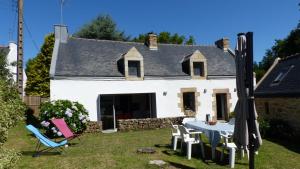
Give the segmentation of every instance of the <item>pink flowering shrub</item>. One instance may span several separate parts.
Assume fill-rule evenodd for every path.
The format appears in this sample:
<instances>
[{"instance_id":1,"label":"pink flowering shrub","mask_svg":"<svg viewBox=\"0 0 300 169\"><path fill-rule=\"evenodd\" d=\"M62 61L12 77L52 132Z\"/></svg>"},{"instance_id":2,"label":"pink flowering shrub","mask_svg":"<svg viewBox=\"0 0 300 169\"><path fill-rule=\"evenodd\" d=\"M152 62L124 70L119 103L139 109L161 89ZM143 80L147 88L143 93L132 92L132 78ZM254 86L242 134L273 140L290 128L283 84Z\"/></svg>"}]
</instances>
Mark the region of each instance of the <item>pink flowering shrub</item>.
<instances>
[{"instance_id":1,"label":"pink flowering shrub","mask_svg":"<svg viewBox=\"0 0 300 169\"><path fill-rule=\"evenodd\" d=\"M62 134L50 121L51 119L56 118L64 118L64 119L68 125L71 130L76 133L82 133L86 129L89 119L87 110L85 109L83 105L77 102L72 102L68 100L55 100L57 101L45 102L42 104L40 109L41 113L40 114L40 118L41 124L48 134L56 136L61 136Z\"/></svg>"}]
</instances>

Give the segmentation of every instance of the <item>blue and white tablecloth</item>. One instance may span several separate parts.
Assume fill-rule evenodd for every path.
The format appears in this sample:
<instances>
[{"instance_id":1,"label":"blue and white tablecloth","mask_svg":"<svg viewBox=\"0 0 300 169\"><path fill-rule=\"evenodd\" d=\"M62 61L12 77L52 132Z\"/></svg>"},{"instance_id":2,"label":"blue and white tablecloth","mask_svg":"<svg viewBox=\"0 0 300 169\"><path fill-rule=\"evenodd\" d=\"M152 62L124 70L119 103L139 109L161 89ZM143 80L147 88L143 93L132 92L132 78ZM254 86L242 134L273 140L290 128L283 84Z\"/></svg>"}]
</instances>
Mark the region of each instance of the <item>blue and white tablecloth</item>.
<instances>
[{"instance_id":1,"label":"blue and white tablecloth","mask_svg":"<svg viewBox=\"0 0 300 169\"><path fill-rule=\"evenodd\" d=\"M225 135L229 134L233 134L234 130L234 125L230 125L232 124L218 122L217 124L213 125L206 124L206 122L202 121L188 121L190 122L186 122L185 125L186 127L201 131L207 136L212 147L214 148L217 146L221 139L221 135L219 134L223 133Z\"/></svg>"}]
</instances>

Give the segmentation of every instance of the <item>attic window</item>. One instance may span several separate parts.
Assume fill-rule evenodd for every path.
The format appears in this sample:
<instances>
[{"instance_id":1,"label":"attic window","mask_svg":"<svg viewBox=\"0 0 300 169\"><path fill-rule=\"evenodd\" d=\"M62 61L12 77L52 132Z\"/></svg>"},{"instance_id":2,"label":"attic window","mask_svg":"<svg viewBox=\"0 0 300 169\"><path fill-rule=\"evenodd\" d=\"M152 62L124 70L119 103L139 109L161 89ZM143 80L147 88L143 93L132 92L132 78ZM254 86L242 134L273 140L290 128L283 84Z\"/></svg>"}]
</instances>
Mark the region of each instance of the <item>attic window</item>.
<instances>
[{"instance_id":1,"label":"attic window","mask_svg":"<svg viewBox=\"0 0 300 169\"><path fill-rule=\"evenodd\" d=\"M204 74L204 62L193 62L194 77L195 76L202 76L203 78Z\"/></svg>"},{"instance_id":2,"label":"attic window","mask_svg":"<svg viewBox=\"0 0 300 169\"><path fill-rule=\"evenodd\" d=\"M291 70L293 67L294 69L294 65L290 65L292 66L285 67L276 77L273 81L272 80L271 86L278 85L287 75Z\"/></svg>"},{"instance_id":3,"label":"attic window","mask_svg":"<svg viewBox=\"0 0 300 169\"><path fill-rule=\"evenodd\" d=\"M279 83L283 78L283 72L280 72L272 83Z\"/></svg>"},{"instance_id":4,"label":"attic window","mask_svg":"<svg viewBox=\"0 0 300 169\"><path fill-rule=\"evenodd\" d=\"M128 75L132 77L141 77L140 68L140 61L128 61Z\"/></svg>"}]
</instances>

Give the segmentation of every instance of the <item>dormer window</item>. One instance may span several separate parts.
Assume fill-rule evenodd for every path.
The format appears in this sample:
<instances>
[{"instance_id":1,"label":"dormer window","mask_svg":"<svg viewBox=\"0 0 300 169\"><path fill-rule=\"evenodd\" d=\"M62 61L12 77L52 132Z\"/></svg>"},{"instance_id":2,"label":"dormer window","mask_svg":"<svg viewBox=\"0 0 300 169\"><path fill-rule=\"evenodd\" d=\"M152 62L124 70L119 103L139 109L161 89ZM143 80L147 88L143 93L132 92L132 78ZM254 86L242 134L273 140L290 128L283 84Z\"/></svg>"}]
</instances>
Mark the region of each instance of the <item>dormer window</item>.
<instances>
[{"instance_id":1,"label":"dormer window","mask_svg":"<svg viewBox=\"0 0 300 169\"><path fill-rule=\"evenodd\" d=\"M204 74L204 62L193 62L194 77L195 76L202 76L203 78Z\"/></svg>"},{"instance_id":2,"label":"dormer window","mask_svg":"<svg viewBox=\"0 0 300 169\"><path fill-rule=\"evenodd\" d=\"M205 56L198 50L195 51L195 52L189 55L184 57L182 61L182 69L185 73L190 75L192 79L206 79L207 73L207 65Z\"/></svg>"},{"instance_id":3,"label":"dormer window","mask_svg":"<svg viewBox=\"0 0 300 169\"><path fill-rule=\"evenodd\" d=\"M121 56L118 60L118 68L121 73L125 75L126 80L143 80L144 76L144 72L143 57L138 50L134 47L132 47L129 51Z\"/></svg>"},{"instance_id":4,"label":"dormer window","mask_svg":"<svg viewBox=\"0 0 300 169\"><path fill-rule=\"evenodd\" d=\"M135 61L129 60L128 63L128 75L131 77L141 77L140 68L140 61Z\"/></svg>"}]
</instances>

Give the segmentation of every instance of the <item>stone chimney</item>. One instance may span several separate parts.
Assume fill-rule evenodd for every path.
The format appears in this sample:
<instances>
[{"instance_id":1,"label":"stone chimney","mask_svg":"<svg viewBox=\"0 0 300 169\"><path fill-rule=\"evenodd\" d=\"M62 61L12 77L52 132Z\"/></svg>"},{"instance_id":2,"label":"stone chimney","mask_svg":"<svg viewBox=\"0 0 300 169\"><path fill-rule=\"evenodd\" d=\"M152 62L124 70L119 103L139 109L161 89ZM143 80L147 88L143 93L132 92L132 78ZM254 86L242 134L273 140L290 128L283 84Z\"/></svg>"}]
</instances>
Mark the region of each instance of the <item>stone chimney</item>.
<instances>
[{"instance_id":1,"label":"stone chimney","mask_svg":"<svg viewBox=\"0 0 300 169\"><path fill-rule=\"evenodd\" d=\"M56 40L60 41L62 43L67 43L68 37L68 33L67 26L65 25L54 25L55 39Z\"/></svg>"},{"instance_id":2,"label":"stone chimney","mask_svg":"<svg viewBox=\"0 0 300 169\"><path fill-rule=\"evenodd\" d=\"M150 50L158 50L157 39L157 35L153 33L148 33L148 37L146 38L146 42L145 42L147 46L148 46Z\"/></svg>"},{"instance_id":3,"label":"stone chimney","mask_svg":"<svg viewBox=\"0 0 300 169\"><path fill-rule=\"evenodd\" d=\"M216 46L224 51L228 51L229 47L230 47L229 43L229 39L225 37L221 39L216 41L215 44Z\"/></svg>"}]
</instances>

